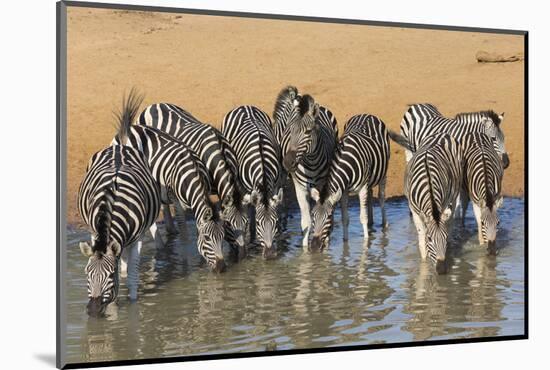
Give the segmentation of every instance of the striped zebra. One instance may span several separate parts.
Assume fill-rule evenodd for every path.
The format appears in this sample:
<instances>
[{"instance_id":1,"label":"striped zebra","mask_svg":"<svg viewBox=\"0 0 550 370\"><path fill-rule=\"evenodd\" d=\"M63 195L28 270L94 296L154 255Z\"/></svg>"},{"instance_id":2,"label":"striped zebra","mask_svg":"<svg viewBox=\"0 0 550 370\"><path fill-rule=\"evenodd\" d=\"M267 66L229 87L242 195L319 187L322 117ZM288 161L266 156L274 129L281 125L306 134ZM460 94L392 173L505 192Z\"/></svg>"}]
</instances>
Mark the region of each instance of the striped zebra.
<instances>
[{"instance_id":1,"label":"striped zebra","mask_svg":"<svg viewBox=\"0 0 550 370\"><path fill-rule=\"evenodd\" d=\"M459 113L453 118L446 118L431 104L414 104L409 107L402 120L400 126L401 135L407 139L409 143L409 148L405 151L407 163L413 154L422 144L422 140L427 137L437 133L448 133L460 142L465 135L471 132L480 132L484 133L492 139L494 149L498 152L502 161L505 170L509 165L509 158L505 146L505 138L501 126L504 117L504 113L498 114L491 110L465 113Z\"/></svg>"},{"instance_id":2,"label":"striped zebra","mask_svg":"<svg viewBox=\"0 0 550 370\"><path fill-rule=\"evenodd\" d=\"M308 246L311 223L310 206L310 192L313 187L321 188L326 180L338 137L337 122L331 111L324 107L318 105L310 95L299 96L295 87L286 87L280 93L276 101L274 115L276 119L275 130L278 134L283 160L284 169L289 173L294 184L297 199L301 213L301 226L303 237L302 244L304 248Z\"/></svg>"},{"instance_id":3,"label":"striped zebra","mask_svg":"<svg viewBox=\"0 0 550 370\"><path fill-rule=\"evenodd\" d=\"M484 134L480 133L470 133L464 137L461 144L464 156L464 178L461 197L463 200L462 222L464 222L465 213L470 199L472 200L474 213L478 227L478 236L480 245L487 244L489 254L496 255L496 244L495 242L498 222L497 209L501 207L503 202L503 198L501 193L502 187L503 167L498 155L493 146L492 140Z\"/></svg>"},{"instance_id":4,"label":"striped zebra","mask_svg":"<svg viewBox=\"0 0 550 370\"><path fill-rule=\"evenodd\" d=\"M424 140L422 146L417 149L407 166L405 177L405 192L418 234L420 255L424 261L427 257L436 265L436 271L440 274L446 273L447 269L445 260L446 256L447 240L457 199L461 187L463 158L459 142L447 133L431 135Z\"/></svg>"},{"instance_id":5,"label":"striped zebra","mask_svg":"<svg viewBox=\"0 0 550 370\"><path fill-rule=\"evenodd\" d=\"M233 148L237 157L239 177L245 192L244 200L253 206L255 211L255 217L251 218L251 235L255 232L263 250L263 256L267 258L276 256L276 249L273 240L278 230L278 215L277 208L282 200L283 193L280 183L281 170L280 165L280 149L275 137L269 116L256 107L247 105L238 107L227 113L222 122L222 132Z\"/></svg>"},{"instance_id":6,"label":"striped zebra","mask_svg":"<svg viewBox=\"0 0 550 370\"><path fill-rule=\"evenodd\" d=\"M328 180L322 188L312 188L311 195L316 202L312 212L313 217L311 250L325 249L328 245L333 223L333 215L336 204L340 201L342 209L343 235L345 241L349 239L348 228L349 221L348 212L348 199L349 195L359 194L360 206L360 220L364 230L364 239L368 240L368 227L370 223L368 209L368 197L373 187L379 186L379 192L383 217L383 224L386 224L384 205L384 190L389 159L389 138L384 123L376 116L365 114L353 116L346 124L343 135L338 144L334 158L330 165Z\"/></svg>"},{"instance_id":7,"label":"striped zebra","mask_svg":"<svg viewBox=\"0 0 550 370\"><path fill-rule=\"evenodd\" d=\"M210 185L208 171L197 155L181 142L164 132L152 127L139 125L131 125L129 121L124 121L118 131L125 133L114 138L113 143L134 147L142 153L148 162L153 177L160 186L164 204L170 203L173 197L178 201L182 209L191 209L195 219L198 234L197 241L198 250L212 270L218 272L225 270L225 264L222 247L224 233L223 226L223 215L219 215L210 199ZM165 207L165 216L170 214L169 207ZM125 138L121 142L120 137Z\"/></svg>"},{"instance_id":8,"label":"striped zebra","mask_svg":"<svg viewBox=\"0 0 550 370\"><path fill-rule=\"evenodd\" d=\"M90 316L103 315L108 304L115 301L118 295L119 283L119 259L121 263L121 273L127 272L127 282L130 299L136 299L139 280L139 258L141 247L141 239L146 230L153 226L160 210L161 197L159 187L152 175L146 160L138 150L127 146L115 144L94 154L89 161L84 178L79 188L78 197L78 207L82 219L91 230L91 243L80 241L80 248L83 255L89 258L85 269L87 276L88 298L87 311ZM130 95L118 117L121 125L132 120L138 106L134 96ZM157 236L154 228L152 228L153 236Z\"/></svg>"},{"instance_id":9,"label":"striped zebra","mask_svg":"<svg viewBox=\"0 0 550 370\"><path fill-rule=\"evenodd\" d=\"M241 206L243 202L241 189L237 175L237 160L235 154L228 142L218 130L211 126L201 122L185 110L173 104L160 103L148 106L140 115L138 121L140 125L153 127L165 132L176 138L197 153L207 168L210 175L214 190L222 201L221 205L225 221L225 238L233 248L238 249L240 258L245 255L245 246L244 233L247 229L248 219L245 207Z\"/></svg>"}]
</instances>

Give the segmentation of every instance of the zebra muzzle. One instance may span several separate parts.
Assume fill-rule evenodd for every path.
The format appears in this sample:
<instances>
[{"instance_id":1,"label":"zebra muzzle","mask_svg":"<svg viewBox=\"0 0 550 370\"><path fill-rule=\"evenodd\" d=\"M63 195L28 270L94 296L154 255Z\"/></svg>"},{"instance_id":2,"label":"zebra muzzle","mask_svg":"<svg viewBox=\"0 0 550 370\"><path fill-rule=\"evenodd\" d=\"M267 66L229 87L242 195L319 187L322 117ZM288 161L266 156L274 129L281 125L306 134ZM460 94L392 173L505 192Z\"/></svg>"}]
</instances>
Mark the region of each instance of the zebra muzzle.
<instances>
[{"instance_id":1,"label":"zebra muzzle","mask_svg":"<svg viewBox=\"0 0 550 370\"><path fill-rule=\"evenodd\" d=\"M503 168L506 169L509 167L510 163L509 157L507 153L504 153L502 156L502 158Z\"/></svg>"},{"instance_id":2,"label":"zebra muzzle","mask_svg":"<svg viewBox=\"0 0 550 370\"><path fill-rule=\"evenodd\" d=\"M98 317L102 316L104 312L107 305L102 302L102 298L101 297L98 297L94 298L90 298L90 299L87 305L87 312L89 316L94 317Z\"/></svg>"},{"instance_id":3,"label":"zebra muzzle","mask_svg":"<svg viewBox=\"0 0 550 370\"><path fill-rule=\"evenodd\" d=\"M296 157L296 151L291 150L284 156L283 161L283 165L285 169L288 173L293 171L295 167Z\"/></svg>"},{"instance_id":4,"label":"zebra muzzle","mask_svg":"<svg viewBox=\"0 0 550 370\"><path fill-rule=\"evenodd\" d=\"M212 268L213 271L217 273L221 273L225 271L226 269L226 265L224 260L222 259L216 259L216 262Z\"/></svg>"},{"instance_id":5,"label":"zebra muzzle","mask_svg":"<svg viewBox=\"0 0 550 370\"><path fill-rule=\"evenodd\" d=\"M445 260L437 260L436 265L436 272L441 275L442 274L446 274L447 272L447 266Z\"/></svg>"},{"instance_id":6,"label":"zebra muzzle","mask_svg":"<svg viewBox=\"0 0 550 370\"><path fill-rule=\"evenodd\" d=\"M488 244L487 251L490 256L496 256L497 254L497 252L496 241L492 240L494 241L489 241Z\"/></svg>"}]
</instances>

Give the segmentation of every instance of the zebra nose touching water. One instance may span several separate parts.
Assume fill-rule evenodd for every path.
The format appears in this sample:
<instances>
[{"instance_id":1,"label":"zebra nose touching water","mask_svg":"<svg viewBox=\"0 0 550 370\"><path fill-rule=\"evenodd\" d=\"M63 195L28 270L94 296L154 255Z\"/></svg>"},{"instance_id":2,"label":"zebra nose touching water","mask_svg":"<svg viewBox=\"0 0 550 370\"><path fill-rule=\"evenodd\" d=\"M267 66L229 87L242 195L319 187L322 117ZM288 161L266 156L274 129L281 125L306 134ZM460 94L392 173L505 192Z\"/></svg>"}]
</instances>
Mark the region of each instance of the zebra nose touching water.
<instances>
[{"instance_id":1,"label":"zebra nose touching water","mask_svg":"<svg viewBox=\"0 0 550 370\"><path fill-rule=\"evenodd\" d=\"M328 180L321 189L313 188L310 194L316 203L312 211L313 218L311 248L313 250L319 250L327 247L332 229L334 208L339 201L342 209L343 236L344 240L349 240L348 229L349 222L348 209L348 195L353 194L358 194L360 203L360 221L363 227L365 241L368 239L368 229L372 221L372 188L378 185L380 205L382 212L382 226L386 226L385 208L384 204L386 176L390 156L389 139L384 123L377 117L365 114L352 117L346 124L343 135L338 144L334 158L330 165Z\"/></svg>"},{"instance_id":2,"label":"zebra nose touching water","mask_svg":"<svg viewBox=\"0 0 550 370\"><path fill-rule=\"evenodd\" d=\"M338 135L337 122L331 111L315 102L313 98L309 95L300 96L296 87L288 86L281 90L277 98L274 111L274 128L278 142L280 143L284 169L290 174L295 190L296 197L300 208L301 218L301 226L303 237L302 242L303 248L308 246L311 223L310 196L310 189L314 187L321 187L326 180L336 144Z\"/></svg>"},{"instance_id":3,"label":"zebra nose touching water","mask_svg":"<svg viewBox=\"0 0 550 370\"><path fill-rule=\"evenodd\" d=\"M243 203L242 185L239 183L237 158L230 144L219 131L210 125L203 123L182 108L172 104L161 103L148 106L140 115L138 121L140 125L149 126L162 131L172 136L195 152L206 167L209 174L213 189L221 201L222 215L224 219L225 238L233 249L238 251L239 258L244 257L246 253L244 236L249 222L247 212L247 208Z\"/></svg>"},{"instance_id":4,"label":"zebra nose touching water","mask_svg":"<svg viewBox=\"0 0 550 370\"><path fill-rule=\"evenodd\" d=\"M119 287L119 261L123 270L127 270L127 281L129 297L136 300L139 280L139 258L142 238L145 231L153 225L160 211L160 189L152 175L146 160L140 151L124 145L114 144L92 155L88 164L85 176L78 191L78 203L79 211L84 221L91 231L91 244L87 242L80 242L81 252L89 258L85 269L87 280L89 302L87 306L87 313L92 316L99 316L104 314L106 307L117 299ZM130 124L139 105L131 93L118 116L119 125ZM122 130L118 135L121 141L125 140Z\"/></svg>"},{"instance_id":5,"label":"zebra nose touching water","mask_svg":"<svg viewBox=\"0 0 550 370\"><path fill-rule=\"evenodd\" d=\"M251 206L251 218L250 225L252 237L256 236L262 247L264 257L269 258L277 255L274 239L278 231L278 208L282 200L283 195L281 186L280 149L275 137L269 116L254 106L240 106L227 113L222 122L222 133L229 142L237 156L239 178L246 193L243 198L244 204Z\"/></svg>"},{"instance_id":6,"label":"zebra nose touching water","mask_svg":"<svg viewBox=\"0 0 550 370\"><path fill-rule=\"evenodd\" d=\"M493 146L492 141L488 136L482 133L470 133L464 137L461 144L464 155L464 175L462 189L462 222L463 224L469 200L472 200L474 213L478 228L478 237L480 245L487 245L489 254L497 254L496 237L498 221L497 211L502 205L502 197L501 193L503 172L503 164Z\"/></svg>"},{"instance_id":7,"label":"zebra nose touching water","mask_svg":"<svg viewBox=\"0 0 550 370\"><path fill-rule=\"evenodd\" d=\"M405 181L405 192L418 234L418 246L422 260L428 259L435 265L437 273L442 274L447 272L446 256L447 240L452 222L452 217L462 182L462 170L463 160L462 151L457 140L448 134L434 134L421 142L412 156L406 168ZM397 142L403 145L403 140Z\"/></svg>"}]
</instances>

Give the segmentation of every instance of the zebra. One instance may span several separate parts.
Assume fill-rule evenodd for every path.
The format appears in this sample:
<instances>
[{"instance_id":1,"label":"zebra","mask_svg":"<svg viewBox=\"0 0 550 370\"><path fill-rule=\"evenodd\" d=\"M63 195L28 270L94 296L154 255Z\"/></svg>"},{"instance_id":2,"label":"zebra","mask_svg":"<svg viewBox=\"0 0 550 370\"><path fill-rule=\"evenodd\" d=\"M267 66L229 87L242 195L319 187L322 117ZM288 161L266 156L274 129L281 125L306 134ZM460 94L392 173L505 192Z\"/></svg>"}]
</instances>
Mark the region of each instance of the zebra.
<instances>
[{"instance_id":1,"label":"zebra","mask_svg":"<svg viewBox=\"0 0 550 370\"><path fill-rule=\"evenodd\" d=\"M368 196L374 186L379 186L380 198L384 224L386 224L384 206L384 190L390 154L389 149L389 139L384 122L377 117L366 113L352 117L346 124L343 135L338 144L334 158L331 163L327 183L321 188L315 188L311 189L311 195L315 202L312 212L313 217L311 250L319 250L328 247L330 235L332 230L334 209L337 203L341 202L344 241L349 239L348 228L349 221L347 205L349 195L358 194L360 202L360 220L363 227L365 241L368 240L369 213L367 210Z\"/></svg>"},{"instance_id":2,"label":"zebra","mask_svg":"<svg viewBox=\"0 0 550 370\"><path fill-rule=\"evenodd\" d=\"M142 153L133 148L123 145L114 144L95 153L89 161L84 178L78 190L78 209L83 220L91 231L91 243L79 242L81 253L89 259L86 267L88 295L87 313L91 316L104 315L107 305L117 300L119 287L119 260L121 265L121 273L128 272L127 284L130 299L136 300L139 280L139 257L142 244L141 239L146 230L150 227L154 237L157 237L155 228L151 228L159 214L161 201L160 188L151 174L150 168ZM134 95L130 94L118 116L119 124L130 122L136 114L137 102ZM118 132L121 137L125 132Z\"/></svg>"},{"instance_id":3,"label":"zebra","mask_svg":"<svg viewBox=\"0 0 550 370\"><path fill-rule=\"evenodd\" d=\"M464 176L462 190L462 220L464 224L464 217L470 199L472 200L474 212L478 228L478 237L480 245L487 244L489 254L496 255L496 246L495 242L498 222L497 210L502 206L503 200L501 192L502 188L503 166L497 153L494 149L492 140L483 133L471 133L464 136L461 143L464 157Z\"/></svg>"},{"instance_id":4,"label":"zebra","mask_svg":"<svg viewBox=\"0 0 550 370\"><path fill-rule=\"evenodd\" d=\"M437 273L442 274L447 272L446 257L447 240L452 224L452 217L462 182L463 154L459 142L452 136L446 133L432 135L423 140L421 147L417 148L407 166L405 177L405 192L418 234L418 245L422 260L428 259L435 265Z\"/></svg>"},{"instance_id":5,"label":"zebra","mask_svg":"<svg viewBox=\"0 0 550 370\"><path fill-rule=\"evenodd\" d=\"M501 127L502 122L504 118L504 113L498 114L491 110L456 114L454 118L447 118L442 115L434 105L425 103L426 104L416 104L410 105L403 118L400 125L400 129L401 135L409 141L409 148L405 150L406 159L407 163L412 157L412 153L420 147L423 139L433 134L440 133L448 133L460 142L463 136L471 132L480 132L484 133L492 139L494 148L500 156L504 170L508 167L510 163L508 154L505 147L505 137Z\"/></svg>"},{"instance_id":6,"label":"zebra","mask_svg":"<svg viewBox=\"0 0 550 370\"><path fill-rule=\"evenodd\" d=\"M328 175L329 166L333 156L338 136L337 120L331 111L315 102L310 95L299 96L296 87L289 86L283 89L278 96L275 106L274 116L277 120L275 126L282 153L284 170L289 173L292 179L301 213L302 244L305 249L308 245L311 224L310 205L310 192L313 187L322 187Z\"/></svg>"},{"instance_id":7,"label":"zebra","mask_svg":"<svg viewBox=\"0 0 550 370\"><path fill-rule=\"evenodd\" d=\"M248 223L248 219L243 203L241 186L238 181L237 173L237 159L229 143L217 129L201 122L185 110L173 104L160 103L150 105L143 110L138 119L138 124L153 127L167 133L176 138L193 150L207 167L215 191L221 200L221 207L223 211L225 222L225 238L233 249L238 249L239 258L245 257L245 233Z\"/></svg>"},{"instance_id":8,"label":"zebra","mask_svg":"<svg viewBox=\"0 0 550 370\"><path fill-rule=\"evenodd\" d=\"M195 153L182 143L164 132L149 126L131 125L129 121L124 121L119 129L125 135L119 135L113 139L114 143L130 146L142 152L149 164L153 177L160 186L164 204L170 203L170 197L176 198L182 209L191 209L194 215L198 234L197 246L200 253L213 271L220 272L224 271L226 267L222 249L222 243L224 235L223 224L223 215L219 215L209 197L210 189L209 175L207 169ZM123 142L120 137L124 138ZM169 210L165 213L169 214Z\"/></svg>"},{"instance_id":9,"label":"zebra","mask_svg":"<svg viewBox=\"0 0 550 370\"><path fill-rule=\"evenodd\" d=\"M277 209L282 200L283 190L280 183L281 170L280 150L268 115L256 107L248 105L236 107L226 114L222 122L222 132L234 150L238 161L239 177L245 192L244 198L245 202L255 207L255 218L250 218L251 234L256 233L263 250L263 257L268 258L277 256L273 240L278 230L278 214Z\"/></svg>"}]
</instances>

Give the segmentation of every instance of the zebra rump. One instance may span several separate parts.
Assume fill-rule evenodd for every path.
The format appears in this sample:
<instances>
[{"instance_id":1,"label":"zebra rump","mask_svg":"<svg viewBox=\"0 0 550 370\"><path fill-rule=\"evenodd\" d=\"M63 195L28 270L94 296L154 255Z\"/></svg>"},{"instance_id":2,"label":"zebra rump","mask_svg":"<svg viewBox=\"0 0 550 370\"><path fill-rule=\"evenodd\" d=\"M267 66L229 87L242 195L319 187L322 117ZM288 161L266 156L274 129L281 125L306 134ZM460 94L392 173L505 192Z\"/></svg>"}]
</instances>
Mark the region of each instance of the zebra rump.
<instances>
[{"instance_id":1,"label":"zebra rump","mask_svg":"<svg viewBox=\"0 0 550 370\"><path fill-rule=\"evenodd\" d=\"M495 255L497 251L495 243L498 221L497 209L501 207L503 202L501 192L502 188L503 166L498 154L494 149L491 139L483 133L471 133L463 137L462 146L464 157L464 171L462 193L462 223L468 205L468 201L472 200L474 212L478 228L478 237L480 245L487 244L489 254Z\"/></svg>"}]
</instances>

